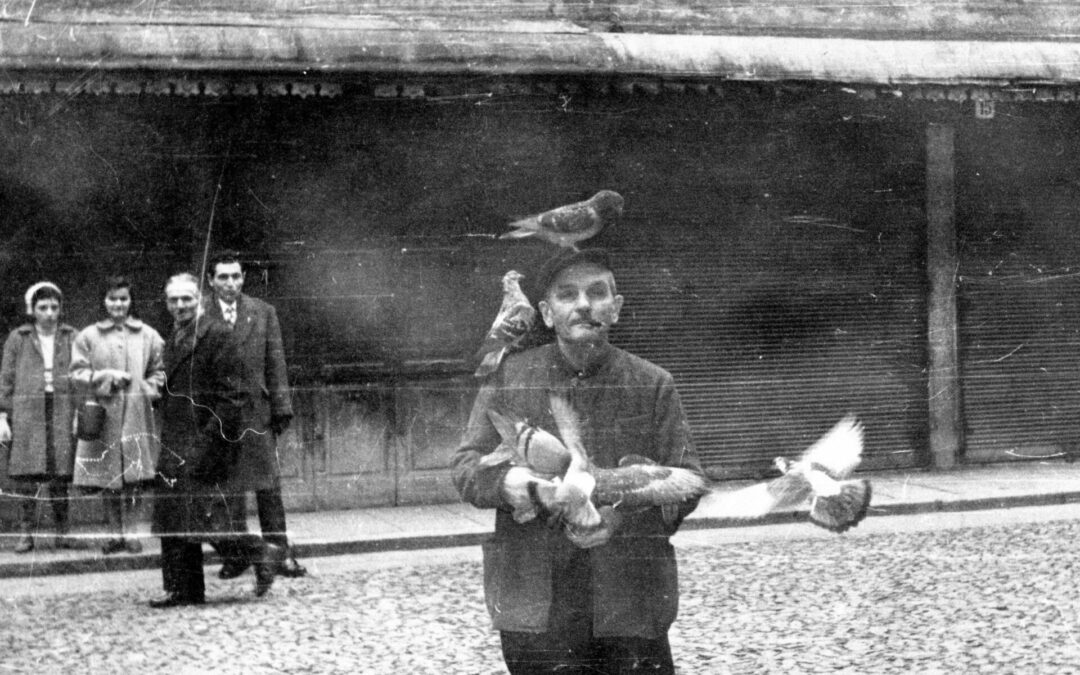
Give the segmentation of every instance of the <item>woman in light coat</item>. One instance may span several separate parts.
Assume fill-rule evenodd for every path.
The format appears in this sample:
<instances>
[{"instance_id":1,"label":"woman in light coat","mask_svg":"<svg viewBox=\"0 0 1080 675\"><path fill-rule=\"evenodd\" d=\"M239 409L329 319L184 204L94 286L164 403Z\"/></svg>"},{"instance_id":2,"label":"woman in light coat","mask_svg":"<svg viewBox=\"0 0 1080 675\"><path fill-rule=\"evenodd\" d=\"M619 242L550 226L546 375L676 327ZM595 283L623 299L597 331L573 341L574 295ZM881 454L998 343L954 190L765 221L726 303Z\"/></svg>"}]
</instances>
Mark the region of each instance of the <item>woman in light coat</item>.
<instances>
[{"instance_id":1,"label":"woman in light coat","mask_svg":"<svg viewBox=\"0 0 1080 675\"><path fill-rule=\"evenodd\" d=\"M107 280L103 302L108 317L82 330L74 340L70 373L84 399L94 398L105 410L105 421L98 439L77 441L74 483L82 488L100 492L111 537L102 546L103 553L110 554L125 550L136 554L143 549L137 538L131 536L132 516L141 486L152 479L160 450L160 438L152 408L153 401L159 399L165 380L162 337L150 326L131 316L131 283L125 276L114 276Z\"/></svg>"},{"instance_id":2,"label":"woman in light coat","mask_svg":"<svg viewBox=\"0 0 1080 675\"><path fill-rule=\"evenodd\" d=\"M25 553L34 549L37 503L46 501L51 504L57 532L56 545L61 548L79 548L79 542L68 536L68 488L73 472L73 390L68 373L75 328L60 322L62 293L54 283L44 281L32 285L25 294L26 312L34 320L13 330L5 341L0 369L0 442L11 443L8 473L21 496L20 513L20 536L14 552Z\"/></svg>"}]
</instances>

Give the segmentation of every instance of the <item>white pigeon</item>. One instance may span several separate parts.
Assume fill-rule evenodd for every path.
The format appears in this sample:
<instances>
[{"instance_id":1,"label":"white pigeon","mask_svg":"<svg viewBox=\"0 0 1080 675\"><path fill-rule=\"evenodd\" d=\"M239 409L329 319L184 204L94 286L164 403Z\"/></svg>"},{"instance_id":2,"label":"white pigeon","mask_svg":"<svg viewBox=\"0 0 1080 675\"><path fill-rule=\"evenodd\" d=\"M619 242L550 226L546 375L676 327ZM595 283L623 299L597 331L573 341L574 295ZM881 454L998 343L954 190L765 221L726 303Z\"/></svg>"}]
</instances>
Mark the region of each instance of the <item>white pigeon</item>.
<instances>
[{"instance_id":1,"label":"white pigeon","mask_svg":"<svg viewBox=\"0 0 1080 675\"><path fill-rule=\"evenodd\" d=\"M722 497L716 506L722 516L734 518L760 518L773 511L798 506L810 501L810 521L833 532L842 532L856 525L865 518L871 497L871 485L867 479L847 479L861 461L863 442L863 426L854 416L848 415L806 450L799 460L793 462L784 458L776 458L775 463L784 475L776 479L737 490Z\"/></svg>"},{"instance_id":2,"label":"white pigeon","mask_svg":"<svg viewBox=\"0 0 1080 675\"><path fill-rule=\"evenodd\" d=\"M518 239L532 237L543 240L561 247L575 249L578 243L594 236L606 227L619 219L623 211L624 199L619 193L609 190L601 190L587 200L559 207L514 221L508 225L514 229L500 236L500 239Z\"/></svg>"},{"instance_id":3,"label":"white pigeon","mask_svg":"<svg viewBox=\"0 0 1080 675\"><path fill-rule=\"evenodd\" d=\"M525 277L515 270L509 270L502 278L503 295L500 308L478 352L481 361L474 374L477 378L483 378L495 372L507 354L522 341L531 329L536 319L536 311L521 288L520 281Z\"/></svg>"}]
</instances>

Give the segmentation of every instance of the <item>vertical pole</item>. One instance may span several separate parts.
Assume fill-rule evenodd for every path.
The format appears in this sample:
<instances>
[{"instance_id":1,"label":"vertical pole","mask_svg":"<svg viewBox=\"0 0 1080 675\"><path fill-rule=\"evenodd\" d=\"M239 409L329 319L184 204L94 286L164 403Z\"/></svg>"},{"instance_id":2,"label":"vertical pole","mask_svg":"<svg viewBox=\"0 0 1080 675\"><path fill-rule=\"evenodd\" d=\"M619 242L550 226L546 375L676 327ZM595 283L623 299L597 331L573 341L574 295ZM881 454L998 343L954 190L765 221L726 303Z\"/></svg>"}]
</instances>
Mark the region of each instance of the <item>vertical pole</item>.
<instances>
[{"instance_id":1,"label":"vertical pole","mask_svg":"<svg viewBox=\"0 0 1080 675\"><path fill-rule=\"evenodd\" d=\"M962 443L958 349L956 275L958 267L955 220L954 147L955 130L952 125L928 124L926 140L928 240L927 265L929 280L928 323L929 365L929 444L933 468L946 469L955 466L959 459Z\"/></svg>"}]
</instances>

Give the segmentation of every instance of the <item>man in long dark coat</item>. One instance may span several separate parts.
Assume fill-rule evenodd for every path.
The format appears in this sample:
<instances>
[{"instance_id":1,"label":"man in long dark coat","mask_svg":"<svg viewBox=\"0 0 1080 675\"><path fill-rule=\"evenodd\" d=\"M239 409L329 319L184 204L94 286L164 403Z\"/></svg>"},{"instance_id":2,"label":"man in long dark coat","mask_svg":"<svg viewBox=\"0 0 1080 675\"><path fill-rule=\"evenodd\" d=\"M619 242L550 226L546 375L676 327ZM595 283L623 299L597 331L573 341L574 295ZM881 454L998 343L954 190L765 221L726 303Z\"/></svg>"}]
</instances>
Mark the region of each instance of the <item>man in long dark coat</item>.
<instances>
[{"instance_id":1,"label":"man in long dark coat","mask_svg":"<svg viewBox=\"0 0 1080 675\"><path fill-rule=\"evenodd\" d=\"M298 577L306 574L306 569L298 563L288 544L285 510L281 493L280 468L276 439L288 428L293 414L280 326L275 308L270 304L242 293L245 275L237 253L225 250L211 260L207 271L208 281L213 292L205 304L207 315L221 321L230 327L244 366L240 375L239 385L248 395L242 413L244 431L236 474L231 486L237 491L254 491L261 531L265 540L286 549L288 555L277 571L281 576ZM218 575L225 580L239 576L249 565L242 560L231 560L224 565Z\"/></svg>"},{"instance_id":2,"label":"man in long dark coat","mask_svg":"<svg viewBox=\"0 0 1080 675\"><path fill-rule=\"evenodd\" d=\"M202 542L210 542L225 559L240 559L255 563L257 575L255 593L262 596L270 587L283 550L247 532L245 520L234 517L236 500L244 498L227 488L237 464L242 410L246 393L235 385L241 365L227 326L202 314L197 278L188 273L171 277L166 286L166 302L174 321L174 330L166 342L164 356L166 383L162 401L162 444L157 469L152 531L162 539L162 568L165 597L150 601L151 607L160 608L204 603L205 591L202 567Z\"/></svg>"}]
</instances>

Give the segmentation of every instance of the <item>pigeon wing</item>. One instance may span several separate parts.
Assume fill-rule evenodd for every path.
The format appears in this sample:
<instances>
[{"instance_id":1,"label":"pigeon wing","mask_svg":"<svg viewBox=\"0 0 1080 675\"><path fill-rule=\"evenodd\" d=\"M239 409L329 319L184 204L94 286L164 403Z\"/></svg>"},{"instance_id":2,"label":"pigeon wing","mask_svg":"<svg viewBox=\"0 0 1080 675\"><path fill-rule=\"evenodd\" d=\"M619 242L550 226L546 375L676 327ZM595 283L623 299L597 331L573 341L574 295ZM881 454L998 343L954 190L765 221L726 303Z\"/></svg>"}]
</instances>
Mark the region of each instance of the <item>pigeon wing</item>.
<instances>
[{"instance_id":1,"label":"pigeon wing","mask_svg":"<svg viewBox=\"0 0 1080 675\"><path fill-rule=\"evenodd\" d=\"M805 504L813 495L812 486L801 471L793 470L766 483L768 492L773 496L774 502L772 510L780 510L795 507Z\"/></svg>"},{"instance_id":2,"label":"pigeon wing","mask_svg":"<svg viewBox=\"0 0 1080 675\"><path fill-rule=\"evenodd\" d=\"M593 494L594 501L600 505L618 505L630 507L678 504L705 494L709 488L704 478L696 472L678 467L671 467L655 464L634 464L610 469L593 468L592 472L596 480L596 487Z\"/></svg>"},{"instance_id":3,"label":"pigeon wing","mask_svg":"<svg viewBox=\"0 0 1080 675\"><path fill-rule=\"evenodd\" d=\"M848 477L860 463L863 447L863 426L854 415L847 415L805 451L800 461L803 465L816 465L837 480Z\"/></svg>"},{"instance_id":4,"label":"pigeon wing","mask_svg":"<svg viewBox=\"0 0 1080 675\"><path fill-rule=\"evenodd\" d=\"M596 209L590 202L586 201L557 208L540 215L538 219L539 228L556 234L567 235L585 234L593 228L598 228L601 224L601 218Z\"/></svg>"},{"instance_id":5,"label":"pigeon wing","mask_svg":"<svg viewBox=\"0 0 1080 675\"><path fill-rule=\"evenodd\" d=\"M838 495L825 497L816 497L811 507L810 518L812 522L833 532L843 532L861 522L866 516L871 497L871 483L866 479L843 481Z\"/></svg>"},{"instance_id":6,"label":"pigeon wing","mask_svg":"<svg viewBox=\"0 0 1080 675\"><path fill-rule=\"evenodd\" d=\"M502 414L489 409L487 416L501 437L501 444L493 451L481 457L478 462L480 466L487 467L500 465L506 463L522 466L526 465L526 460L518 451L518 441L517 424L519 420L511 416Z\"/></svg>"},{"instance_id":7,"label":"pigeon wing","mask_svg":"<svg viewBox=\"0 0 1080 675\"><path fill-rule=\"evenodd\" d=\"M539 215L539 228L563 235L575 235L574 242L591 237L621 216L624 202L622 196L611 190L602 190L587 200L554 209Z\"/></svg>"},{"instance_id":8,"label":"pigeon wing","mask_svg":"<svg viewBox=\"0 0 1080 675\"><path fill-rule=\"evenodd\" d=\"M579 417L564 393L559 391L550 391L549 396L549 405L559 433L565 446L583 462L587 461L587 454L581 440Z\"/></svg>"},{"instance_id":9,"label":"pigeon wing","mask_svg":"<svg viewBox=\"0 0 1080 675\"><path fill-rule=\"evenodd\" d=\"M538 427L527 427L522 434L518 445L520 454L524 457L527 463L535 472L545 475L564 475L571 461L571 452L557 437Z\"/></svg>"},{"instance_id":10,"label":"pigeon wing","mask_svg":"<svg viewBox=\"0 0 1080 675\"><path fill-rule=\"evenodd\" d=\"M728 492L716 492L711 508L718 517L734 519L759 519L776 510L803 504L812 494L809 484L804 477L796 473L788 473L770 481L760 482Z\"/></svg>"}]
</instances>

